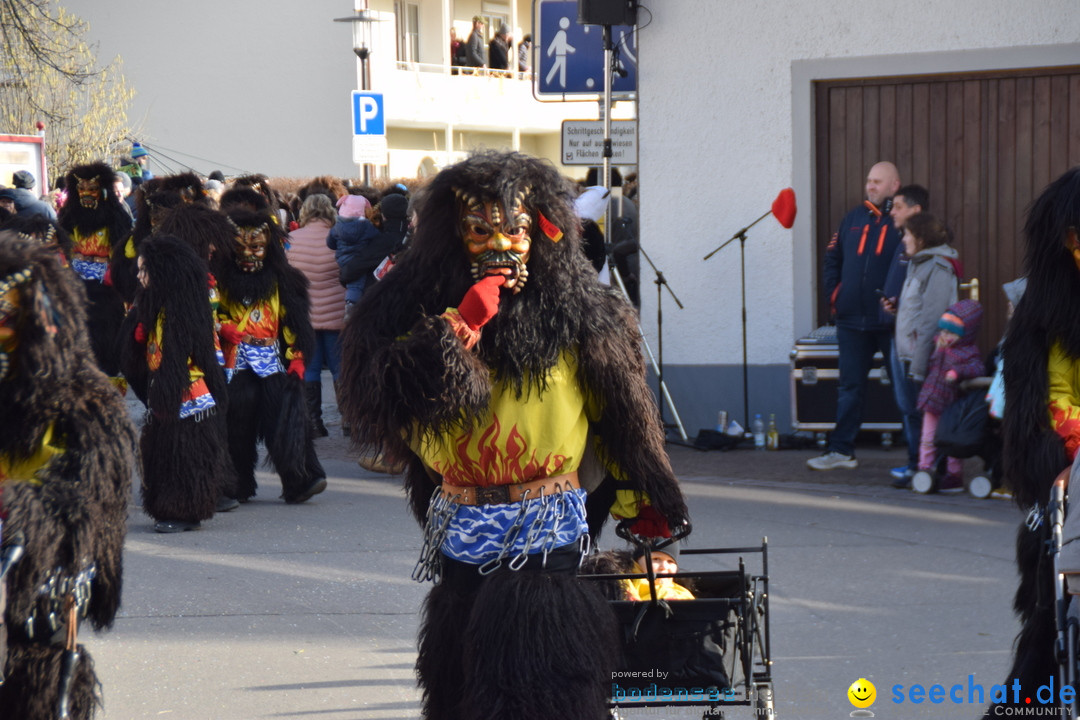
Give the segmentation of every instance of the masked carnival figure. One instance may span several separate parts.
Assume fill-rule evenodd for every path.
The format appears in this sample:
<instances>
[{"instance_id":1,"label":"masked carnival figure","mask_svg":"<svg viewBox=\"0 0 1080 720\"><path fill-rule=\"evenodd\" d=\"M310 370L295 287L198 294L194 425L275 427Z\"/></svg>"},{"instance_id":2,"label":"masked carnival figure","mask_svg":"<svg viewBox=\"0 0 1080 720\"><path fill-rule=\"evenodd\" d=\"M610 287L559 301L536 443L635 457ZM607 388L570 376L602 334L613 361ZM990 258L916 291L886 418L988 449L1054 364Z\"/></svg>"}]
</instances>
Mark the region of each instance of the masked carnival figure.
<instances>
[{"instance_id":1,"label":"masked carnival figure","mask_svg":"<svg viewBox=\"0 0 1080 720\"><path fill-rule=\"evenodd\" d=\"M125 324L124 372L135 392L146 401L147 411L141 437L143 510L155 520L154 531L165 533L193 530L215 513L221 499L235 494L235 480L227 450L225 427L227 392L224 373L218 359L214 317L207 291L208 272L205 263L190 245L174 236L154 234L141 243L137 260L141 288Z\"/></svg>"},{"instance_id":2,"label":"masked carnival figure","mask_svg":"<svg viewBox=\"0 0 1080 720\"><path fill-rule=\"evenodd\" d=\"M1020 696L1021 708L1028 694L1037 703L1034 690L1058 675L1055 657L1054 566L1047 550L1051 531L1048 510L1051 487L1058 473L1067 472L1080 447L1080 350L1080 220L1080 167L1071 169L1048 186L1030 208L1024 229L1027 288L1008 326L1002 350L1006 399L1003 421L1003 474L1020 509L1030 514L1018 530L1016 552L1020 583L1013 603L1022 625L1014 647L1014 660L1007 682L1018 679L1024 691ZM1005 709L990 707L986 717L999 716ZM1072 488L1073 500L1079 489Z\"/></svg>"},{"instance_id":3,"label":"masked carnival figure","mask_svg":"<svg viewBox=\"0 0 1080 720\"><path fill-rule=\"evenodd\" d=\"M121 252L114 252L110 270L113 283L129 306L140 286L137 278L136 260L140 244L154 232L158 226L174 209L193 205L210 209L212 204L199 177L193 173L182 173L148 180L141 184L136 193L136 221L130 237Z\"/></svg>"},{"instance_id":4,"label":"masked carnival figure","mask_svg":"<svg viewBox=\"0 0 1080 720\"><path fill-rule=\"evenodd\" d=\"M235 204L225 210L235 232L231 255L215 264L220 300L218 319L229 384L228 438L231 455L238 480L236 497L243 503L257 491L254 470L257 457L257 441L264 441L270 461L281 478L284 501L299 504L326 489L325 473L316 456L311 426L308 420L303 384L304 362L315 340L309 316L308 282L302 273L288 264L283 247L284 234L272 215L266 210L253 211Z\"/></svg>"},{"instance_id":5,"label":"masked carnival figure","mask_svg":"<svg viewBox=\"0 0 1080 720\"><path fill-rule=\"evenodd\" d=\"M84 282L88 301L88 327L91 344L100 367L110 377L117 378L119 374L118 334L125 312L123 298L114 284L109 268L111 258L118 253L122 255L132 230L131 217L122 206L123 201L114 191L114 171L103 162L74 167L66 177L67 200L60 211L58 222L71 237L73 245L71 265Z\"/></svg>"},{"instance_id":6,"label":"masked carnival figure","mask_svg":"<svg viewBox=\"0 0 1080 720\"><path fill-rule=\"evenodd\" d=\"M86 332L86 298L81 282L64 266L54 249L10 233L0 233L0 510L4 588L7 605L3 617L7 633L6 648L0 642L0 717L24 720L90 719L98 702L98 682L89 653L79 641L78 630L84 618L97 630L111 626L121 600L123 546L134 449L134 433L123 400L95 364Z\"/></svg>"},{"instance_id":7,"label":"masked carnival figure","mask_svg":"<svg viewBox=\"0 0 1080 720\"><path fill-rule=\"evenodd\" d=\"M645 379L635 312L623 298L602 286L582 253L570 186L548 163L515 153L482 153L440 172L417 198L416 232L390 272L360 301L343 334L343 413L358 442L382 447L390 456L408 461L405 484L413 512L425 530L424 548L414 577L436 581L424 604L417 668L425 719L598 719L607 717L605 692L612 668L613 620L597 590L575 576L588 543L586 493L604 473L585 470L604 466L619 481L607 496L613 514L628 521L639 536L656 537L688 529L686 505L667 458L658 411Z\"/></svg>"}]
</instances>

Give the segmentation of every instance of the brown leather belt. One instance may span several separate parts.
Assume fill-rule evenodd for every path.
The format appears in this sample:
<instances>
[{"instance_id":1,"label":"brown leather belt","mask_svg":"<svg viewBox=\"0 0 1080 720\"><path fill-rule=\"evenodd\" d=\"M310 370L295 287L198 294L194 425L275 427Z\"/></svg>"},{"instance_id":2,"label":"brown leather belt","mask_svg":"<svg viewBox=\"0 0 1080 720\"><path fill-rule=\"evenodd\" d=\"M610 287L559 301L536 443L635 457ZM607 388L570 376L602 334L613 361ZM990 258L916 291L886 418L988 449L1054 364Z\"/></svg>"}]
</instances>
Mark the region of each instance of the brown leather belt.
<instances>
[{"instance_id":1,"label":"brown leather belt","mask_svg":"<svg viewBox=\"0 0 1080 720\"><path fill-rule=\"evenodd\" d=\"M108 258L101 256L90 256L77 252L72 252L72 260L76 260L86 262L102 264L108 263Z\"/></svg>"},{"instance_id":2,"label":"brown leather belt","mask_svg":"<svg viewBox=\"0 0 1080 720\"><path fill-rule=\"evenodd\" d=\"M576 471L520 484L509 484L489 486L453 486L445 483L439 488L445 498L453 502L464 505L479 505L502 504L517 502L527 498L534 499L543 494L549 495L579 489L580 485Z\"/></svg>"},{"instance_id":3,"label":"brown leather belt","mask_svg":"<svg viewBox=\"0 0 1080 720\"><path fill-rule=\"evenodd\" d=\"M244 344L261 347L268 347L276 343L276 338L256 338L249 335L242 336L242 341Z\"/></svg>"}]
</instances>

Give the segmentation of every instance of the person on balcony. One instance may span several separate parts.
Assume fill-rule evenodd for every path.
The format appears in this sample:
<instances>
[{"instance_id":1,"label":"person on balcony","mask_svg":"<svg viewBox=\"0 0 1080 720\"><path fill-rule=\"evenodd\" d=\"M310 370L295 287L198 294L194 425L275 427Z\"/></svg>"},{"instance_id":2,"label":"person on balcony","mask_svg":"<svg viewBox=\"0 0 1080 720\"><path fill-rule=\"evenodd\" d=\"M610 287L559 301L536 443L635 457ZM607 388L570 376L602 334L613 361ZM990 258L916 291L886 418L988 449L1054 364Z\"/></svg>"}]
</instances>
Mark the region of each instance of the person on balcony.
<instances>
[{"instance_id":1,"label":"person on balcony","mask_svg":"<svg viewBox=\"0 0 1080 720\"><path fill-rule=\"evenodd\" d=\"M494 71L493 75L505 77L509 77L510 64L509 59L509 50L512 44L509 27L503 22L489 45L489 59L488 66Z\"/></svg>"},{"instance_id":2,"label":"person on balcony","mask_svg":"<svg viewBox=\"0 0 1080 720\"><path fill-rule=\"evenodd\" d=\"M484 21L481 16L473 16L473 28L466 44L465 60L464 65L468 67L477 68L482 68L486 66L485 44L483 35Z\"/></svg>"}]
</instances>

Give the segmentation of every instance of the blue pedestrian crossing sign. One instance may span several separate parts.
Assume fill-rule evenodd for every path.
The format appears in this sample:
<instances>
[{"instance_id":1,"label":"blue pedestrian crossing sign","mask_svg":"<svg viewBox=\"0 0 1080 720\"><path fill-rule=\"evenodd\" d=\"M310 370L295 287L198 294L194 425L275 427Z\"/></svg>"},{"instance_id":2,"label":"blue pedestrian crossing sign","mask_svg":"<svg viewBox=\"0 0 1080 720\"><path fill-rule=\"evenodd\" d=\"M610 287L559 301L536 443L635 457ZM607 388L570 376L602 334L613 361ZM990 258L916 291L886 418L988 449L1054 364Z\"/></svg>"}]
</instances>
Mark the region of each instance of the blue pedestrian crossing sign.
<instances>
[{"instance_id":1,"label":"blue pedestrian crossing sign","mask_svg":"<svg viewBox=\"0 0 1080 720\"><path fill-rule=\"evenodd\" d=\"M592 97L603 93L605 69L602 26L577 24L578 0L534 0L534 52L536 56L536 95L544 96L586 95ZM614 99L625 99L633 95L637 88L637 38L634 26L619 25L611 27L613 47L617 49L620 73L613 75L612 91Z\"/></svg>"},{"instance_id":2,"label":"blue pedestrian crossing sign","mask_svg":"<svg viewBox=\"0 0 1080 720\"><path fill-rule=\"evenodd\" d=\"M353 135L385 135L385 118L383 102L383 94L364 91L353 91L352 96Z\"/></svg>"}]
</instances>

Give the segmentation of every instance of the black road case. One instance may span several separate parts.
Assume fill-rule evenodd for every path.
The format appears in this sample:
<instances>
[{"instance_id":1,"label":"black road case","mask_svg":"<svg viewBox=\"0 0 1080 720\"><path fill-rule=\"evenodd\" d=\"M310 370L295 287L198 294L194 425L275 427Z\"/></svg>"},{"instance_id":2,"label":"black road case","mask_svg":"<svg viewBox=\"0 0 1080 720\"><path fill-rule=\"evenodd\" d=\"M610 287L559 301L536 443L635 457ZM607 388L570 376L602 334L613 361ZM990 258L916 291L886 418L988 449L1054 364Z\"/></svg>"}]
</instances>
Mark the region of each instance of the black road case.
<instances>
[{"instance_id":1,"label":"black road case","mask_svg":"<svg viewBox=\"0 0 1080 720\"><path fill-rule=\"evenodd\" d=\"M838 347L835 326L822 326L796 342L791 354L791 388L793 429L802 431L829 432L835 428L838 386ZM902 430L902 420L894 398L893 391L885 366L885 361L880 352L875 354L866 389L861 430L892 434ZM891 443L891 434L886 440Z\"/></svg>"}]
</instances>

